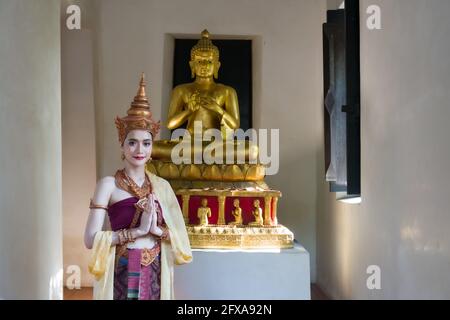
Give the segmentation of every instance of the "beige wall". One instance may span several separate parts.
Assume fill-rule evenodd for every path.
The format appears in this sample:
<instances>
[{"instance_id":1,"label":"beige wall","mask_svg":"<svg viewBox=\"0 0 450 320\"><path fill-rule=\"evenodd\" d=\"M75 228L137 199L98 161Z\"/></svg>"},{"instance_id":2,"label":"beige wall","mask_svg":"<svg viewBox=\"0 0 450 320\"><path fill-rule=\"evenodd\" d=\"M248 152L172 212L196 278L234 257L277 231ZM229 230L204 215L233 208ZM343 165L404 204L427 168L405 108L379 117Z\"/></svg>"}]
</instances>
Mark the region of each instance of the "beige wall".
<instances>
[{"instance_id":1,"label":"beige wall","mask_svg":"<svg viewBox=\"0 0 450 320\"><path fill-rule=\"evenodd\" d=\"M62 299L62 259L61 168L61 103L59 1L55 0L40 1L14 0L0 0L0 147L0 166L1 170L0 191L0 299Z\"/></svg>"},{"instance_id":2,"label":"beige wall","mask_svg":"<svg viewBox=\"0 0 450 320\"><path fill-rule=\"evenodd\" d=\"M317 193L318 182L323 175L322 124L322 40L321 25L324 20L326 2L314 0L279 1L218 1L193 0L151 1L136 0L130 1L108 0L99 2L99 10L96 66L98 75L96 91L98 176L111 175L121 166L120 152L113 120L115 115L124 115L136 92L140 72L147 72L148 90L155 117L165 119L171 86L171 59L173 36L197 36L205 27L216 37L242 37L255 39L254 54L254 123L256 128L281 128L280 173L267 179L270 186L283 192L279 210L280 222L288 226L311 254L312 280L315 276L315 236L316 202L322 196Z\"/></svg>"},{"instance_id":3,"label":"beige wall","mask_svg":"<svg viewBox=\"0 0 450 320\"><path fill-rule=\"evenodd\" d=\"M72 281L74 273L67 267L75 265L81 267L81 286L90 286L93 278L87 271L89 252L84 246L83 239L83 234L89 211L89 200L92 196L95 189L96 179L95 111L94 104L94 53L93 49L94 35L90 22L90 18L94 13L93 7L86 1L63 1L61 8L61 52L62 74L62 138L63 144L62 151L63 167L62 165L63 207L64 218L63 223L64 241L63 248L64 254L65 284L69 278L69 285L77 284ZM66 13L66 9L72 2L80 6L82 19L81 30L69 30L66 26L66 19L70 16Z\"/></svg>"},{"instance_id":4,"label":"beige wall","mask_svg":"<svg viewBox=\"0 0 450 320\"><path fill-rule=\"evenodd\" d=\"M327 0L327 9L330 10L334 10L339 8L343 8L344 6L344 1L346 0Z\"/></svg>"},{"instance_id":5,"label":"beige wall","mask_svg":"<svg viewBox=\"0 0 450 320\"><path fill-rule=\"evenodd\" d=\"M448 84L450 80L450 42L448 42L450 2L446 0L369 0L362 0L361 5L362 18L369 4L378 4L382 10L382 30L370 31L366 28L365 19L361 21L362 155L362 205L352 206L337 203L332 194L325 194L324 207L319 210L318 227L318 282L332 297L356 299L437 298L450 298L450 279L447 274L450 264L450 237L448 232L450 223L448 190L450 154L448 139L450 132L448 121L450 117ZM366 286L366 268L370 265L378 265L381 269L381 290L369 291Z\"/></svg>"}]
</instances>

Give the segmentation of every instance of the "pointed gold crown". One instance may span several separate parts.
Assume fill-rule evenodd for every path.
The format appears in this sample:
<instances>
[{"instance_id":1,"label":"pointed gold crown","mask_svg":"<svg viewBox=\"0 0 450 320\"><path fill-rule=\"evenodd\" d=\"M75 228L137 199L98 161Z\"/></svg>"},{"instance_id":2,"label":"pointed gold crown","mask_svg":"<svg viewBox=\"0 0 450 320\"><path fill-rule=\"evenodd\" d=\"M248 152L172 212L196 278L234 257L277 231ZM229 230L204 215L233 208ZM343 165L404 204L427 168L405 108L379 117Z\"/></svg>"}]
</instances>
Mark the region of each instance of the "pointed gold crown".
<instances>
[{"instance_id":1,"label":"pointed gold crown","mask_svg":"<svg viewBox=\"0 0 450 320\"><path fill-rule=\"evenodd\" d=\"M138 91L130 107L127 112L127 116L121 118L116 116L115 123L118 130L119 142L123 144L128 133L133 130L139 129L148 131L152 134L153 138L156 136L160 129L160 121L157 122L153 119L145 89L146 85L144 72L142 73Z\"/></svg>"},{"instance_id":2,"label":"pointed gold crown","mask_svg":"<svg viewBox=\"0 0 450 320\"><path fill-rule=\"evenodd\" d=\"M210 38L210 34L206 29L204 30L203 30L201 34L201 38L197 43L196 45L192 47L191 52L191 59L192 61L194 57L197 52L203 51L208 51L213 53L215 59L219 60L219 51L218 47L215 46L209 38Z\"/></svg>"}]
</instances>

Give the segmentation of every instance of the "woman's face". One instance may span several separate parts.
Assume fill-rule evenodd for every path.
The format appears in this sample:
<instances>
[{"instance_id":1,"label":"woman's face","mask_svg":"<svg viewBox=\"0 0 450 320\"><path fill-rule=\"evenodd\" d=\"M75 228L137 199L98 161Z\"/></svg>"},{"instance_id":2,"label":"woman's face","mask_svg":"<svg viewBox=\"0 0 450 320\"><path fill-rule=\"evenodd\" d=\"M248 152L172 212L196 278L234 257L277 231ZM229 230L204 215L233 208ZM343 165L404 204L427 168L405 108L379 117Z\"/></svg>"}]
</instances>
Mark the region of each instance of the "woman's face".
<instances>
[{"instance_id":1,"label":"woman's face","mask_svg":"<svg viewBox=\"0 0 450 320\"><path fill-rule=\"evenodd\" d=\"M128 133L126 138L122 147L122 150L125 157L125 161L128 161L131 165L136 166L140 166L144 165L150 159L152 150L152 135L148 131L142 130L133 130Z\"/></svg>"}]
</instances>

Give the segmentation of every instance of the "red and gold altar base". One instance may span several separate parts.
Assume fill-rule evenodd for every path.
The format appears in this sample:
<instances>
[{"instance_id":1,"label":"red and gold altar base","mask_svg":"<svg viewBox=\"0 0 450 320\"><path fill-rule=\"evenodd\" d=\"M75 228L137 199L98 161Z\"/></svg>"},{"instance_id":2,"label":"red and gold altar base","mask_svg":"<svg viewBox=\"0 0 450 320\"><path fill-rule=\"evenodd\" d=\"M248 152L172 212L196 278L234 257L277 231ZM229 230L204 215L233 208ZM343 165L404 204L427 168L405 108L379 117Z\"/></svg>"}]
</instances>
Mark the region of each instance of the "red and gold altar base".
<instances>
[{"instance_id":1,"label":"red and gold altar base","mask_svg":"<svg viewBox=\"0 0 450 320\"><path fill-rule=\"evenodd\" d=\"M277 208L278 201L281 196L280 191L270 189L262 179L258 181L249 181L245 179L235 182L220 181L216 178L208 180L204 179L200 180L176 179L172 176L168 176L156 170L154 163L149 162L146 169L168 180L174 189L183 214L192 248L233 249L292 248L294 237L292 232L278 223ZM184 171L185 165L173 165L179 171ZM198 169L200 174L203 167L199 165Z\"/></svg>"},{"instance_id":2,"label":"red and gold altar base","mask_svg":"<svg viewBox=\"0 0 450 320\"><path fill-rule=\"evenodd\" d=\"M182 209L192 248L238 249L273 248L291 248L293 244L293 234L285 227L277 223L277 202L282 193L274 190L256 191L231 189L227 190L211 189L182 189L177 191L177 197ZM202 207L201 203L205 198L207 205L211 212L208 226L202 226L198 212ZM236 224L236 216L232 213L238 208L241 213L241 220ZM262 222L256 222L254 212L261 212ZM255 202L259 202L259 206L255 206Z\"/></svg>"}]
</instances>

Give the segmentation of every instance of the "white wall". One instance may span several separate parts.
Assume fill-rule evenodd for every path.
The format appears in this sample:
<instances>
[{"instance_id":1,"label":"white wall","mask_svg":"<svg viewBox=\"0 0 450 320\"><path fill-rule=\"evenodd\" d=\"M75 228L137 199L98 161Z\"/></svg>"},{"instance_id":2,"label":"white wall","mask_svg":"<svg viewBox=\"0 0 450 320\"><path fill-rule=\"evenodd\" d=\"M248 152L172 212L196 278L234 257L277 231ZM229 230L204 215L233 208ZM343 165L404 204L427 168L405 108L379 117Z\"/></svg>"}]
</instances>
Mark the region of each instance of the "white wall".
<instances>
[{"instance_id":1,"label":"white wall","mask_svg":"<svg viewBox=\"0 0 450 320\"><path fill-rule=\"evenodd\" d=\"M256 128L281 128L280 169L278 175L267 179L270 186L283 192L279 210L280 222L288 226L311 254L312 281L315 279L315 237L317 202L322 196L318 193L318 182L323 177L322 80L322 24L325 15L326 1L308 0L265 1L249 0L242 1L196 0L189 1L137 0L128 1L108 0L99 2L98 31L96 65L97 72L96 95L98 170L99 176L112 175L120 165L120 153L114 121L116 115L124 115L136 91L140 73L146 71L148 82L148 92L155 116L165 119L171 86L171 58L173 35L196 36L206 27L214 37L243 37L255 39L254 54L254 124Z\"/></svg>"},{"instance_id":2,"label":"white wall","mask_svg":"<svg viewBox=\"0 0 450 320\"><path fill-rule=\"evenodd\" d=\"M0 299L62 299L62 233L61 192L61 104L59 0L38 1L14 0L0 0L0 147L0 166L1 170L0 191Z\"/></svg>"},{"instance_id":3,"label":"white wall","mask_svg":"<svg viewBox=\"0 0 450 320\"><path fill-rule=\"evenodd\" d=\"M447 274L450 267L450 223L448 190L450 154L448 139L450 132L449 84L450 80L450 42L448 42L450 2L446 0L361 0L361 14L364 19L367 6L374 4L380 5L382 12L382 30L370 31L366 28L365 19L361 21L362 152L362 205L352 206L336 203L333 194L326 194L318 221L318 284L334 298L362 299L433 298L450 298L450 279ZM377 265L381 268L382 290L369 291L366 286L366 268L370 265Z\"/></svg>"},{"instance_id":4,"label":"white wall","mask_svg":"<svg viewBox=\"0 0 450 320\"><path fill-rule=\"evenodd\" d=\"M94 39L94 33L91 26L91 17L96 12L89 1L70 1L61 2L61 25L62 101L62 157L63 163L62 170L63 204L64 262L65 278L75 280L73 270L67 267L72 266L77 266L81 268L81 286L89 286L92 282L92 277L87 270L90 253L84 246L83 238L84 230L89 211L89 200L92 196L95 189L96 179L96 154L94 92L94 51L93 47ZM66 9L71 4L77 4L81 10L81 30L69 30L66 26L66 21L71 14L66 14ZM76 285L76 282L69 281L69 285Z\"/></svg>"}]
</instances>

